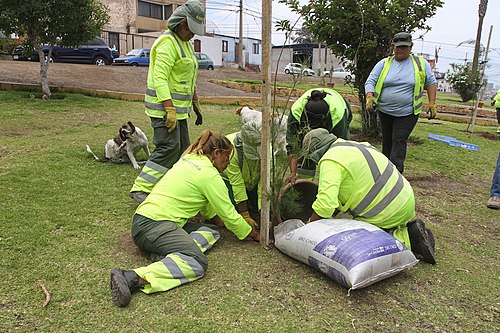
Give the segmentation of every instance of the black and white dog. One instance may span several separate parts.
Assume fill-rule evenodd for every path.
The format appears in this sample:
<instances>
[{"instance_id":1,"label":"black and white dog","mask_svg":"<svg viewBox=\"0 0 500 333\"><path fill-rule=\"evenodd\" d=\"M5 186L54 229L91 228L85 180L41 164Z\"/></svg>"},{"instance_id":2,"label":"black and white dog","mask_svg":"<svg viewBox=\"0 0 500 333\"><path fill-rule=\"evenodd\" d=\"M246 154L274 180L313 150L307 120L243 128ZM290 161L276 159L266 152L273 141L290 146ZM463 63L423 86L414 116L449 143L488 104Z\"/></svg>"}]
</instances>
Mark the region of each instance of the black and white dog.
<instances>
[{"instance_id":1,"label":"black and white dog","mask_svg":"<svg viewBox=\"0 0 500 333\"><path fill-rule=\"evenodd\" d=\"M113 139L108 140L104 147L105 157L103 162L124 163L131 163L136 170L141 168L136 160L135 156L142 148L147 156L150 157L150 152L148 146L148 140L146 136L139 127L134 126L131 122L126 123L119 130L119 134ZM100 160L91 150L88 144L86 147L88 152L92 154L96 160Z\"/></svg>"}]
</instances>

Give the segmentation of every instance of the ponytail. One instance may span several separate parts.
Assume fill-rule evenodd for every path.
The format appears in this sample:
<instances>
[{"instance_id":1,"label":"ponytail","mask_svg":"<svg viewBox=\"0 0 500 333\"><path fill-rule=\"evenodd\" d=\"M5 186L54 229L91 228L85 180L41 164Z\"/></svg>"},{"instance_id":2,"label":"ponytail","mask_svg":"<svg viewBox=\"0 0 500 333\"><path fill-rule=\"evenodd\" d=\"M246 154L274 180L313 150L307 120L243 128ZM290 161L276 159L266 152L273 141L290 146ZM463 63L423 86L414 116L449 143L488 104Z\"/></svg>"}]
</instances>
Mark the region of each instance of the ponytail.
<instances>
[{"instance_id":1,"label":"ponytail","mask_svg":"<svg viewBox=\"0 0 500 333\"><path fill-rule=\"evenodd\" d=\"M204 130L200 135L198 139L189 146L183 154L184 155L188 154L192 154L205 155L211 159L212 155L215 150L232 151L233 147L230 141L223 135L219 133L210 131L211 130Z\"/></svg>"}]
</instances>

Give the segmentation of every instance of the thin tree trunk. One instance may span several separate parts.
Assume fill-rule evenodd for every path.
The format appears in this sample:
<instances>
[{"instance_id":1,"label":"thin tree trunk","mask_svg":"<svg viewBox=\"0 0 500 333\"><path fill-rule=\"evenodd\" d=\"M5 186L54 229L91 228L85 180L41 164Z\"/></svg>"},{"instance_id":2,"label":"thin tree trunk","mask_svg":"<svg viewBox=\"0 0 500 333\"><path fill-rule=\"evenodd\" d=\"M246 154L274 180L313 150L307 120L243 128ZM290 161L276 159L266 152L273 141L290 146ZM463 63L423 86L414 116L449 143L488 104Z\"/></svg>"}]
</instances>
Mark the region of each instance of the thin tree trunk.
<instances>
[{"instance_id":1,"label":"thin tree trunk","mask_svg":"<svg viewBox=\"0 0 500 333\"><path fill-rule=\"evenodd\" d=\"M477 33L476 37L474 54L473 59L472 69L472 73L476 73L478 70L478 62L480 50L481 35L483 22L487 7L488 1L489 0L481 0L479 6L478 15L479 13L479 19Z\"/></svg>"},{"instance_id":2,"label":"thin tree trunk","mask_svg":"<svg viewBox=\"0 0 500 333\"><path fill-rule=\"evenodd\" d=\"M49 60L51 55L49 51L49 53L46 60L43 50L38 46L36 48L39 56L40 68L40 76L43 95L42 98L45 99L50 99L51 95L47 74L50 61Z\"/></svg>"}]
</instances>

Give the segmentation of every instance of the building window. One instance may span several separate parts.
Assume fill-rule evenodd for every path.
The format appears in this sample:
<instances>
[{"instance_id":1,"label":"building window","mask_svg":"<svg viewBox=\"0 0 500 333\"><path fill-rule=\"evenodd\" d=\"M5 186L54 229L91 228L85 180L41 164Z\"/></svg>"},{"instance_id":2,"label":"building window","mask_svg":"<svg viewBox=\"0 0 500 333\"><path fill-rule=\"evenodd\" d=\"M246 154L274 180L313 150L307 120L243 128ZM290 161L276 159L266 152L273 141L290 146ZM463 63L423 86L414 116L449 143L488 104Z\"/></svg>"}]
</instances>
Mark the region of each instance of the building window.
<instances>
[{"instance_id":1,"label":"building window","mask_svg":"<svg viewBox=\"0 0 500 333\"><path fill-rule=\"evenodd\" d=\"M164 20L168 20L172 14L173 12L173 6L171 5L166 5L162 6L164 7Z\"/></svg>"},{"instance_id":2,"label":"building window","mask_svg":"<svg viewBox=\"0 0 500 333\"><path fill-rule=\"evenodd\" d=\"M197 39L196 39L193 41L194 45L194 51L197 52L201 52L201 40Z\"/></svg>"},{"instance_id":3,"label":"building window","mask_svg":"<svg viewBox=\"0 0 500 333\"><path fill-rule=\"evenodd\" d=\"M228 41L224 40L222 42L222 52L228 52Z\"/></svg>"},{"instance_id":4,"label":"building window","mask_svg":"<svg viewBox=\"0 0 500 333\"><path fill-rule=\"evenodd\" d=\"M256 43L251 44L253 45L253 54L257 54L261 53L259 52L260 50L259 45L260 44Z\"/></svg>"},{"instance_id":5,"label":"building window","mask_svg":"<svg viewBox=\"0 0 500 333\"><path fill-rule=\"evenodd\" d=\"M146 2L147 1L138 0L138 15L141 16L158 19L163 19L162 6L157 4Z\"/></svg>"}]
</instances>

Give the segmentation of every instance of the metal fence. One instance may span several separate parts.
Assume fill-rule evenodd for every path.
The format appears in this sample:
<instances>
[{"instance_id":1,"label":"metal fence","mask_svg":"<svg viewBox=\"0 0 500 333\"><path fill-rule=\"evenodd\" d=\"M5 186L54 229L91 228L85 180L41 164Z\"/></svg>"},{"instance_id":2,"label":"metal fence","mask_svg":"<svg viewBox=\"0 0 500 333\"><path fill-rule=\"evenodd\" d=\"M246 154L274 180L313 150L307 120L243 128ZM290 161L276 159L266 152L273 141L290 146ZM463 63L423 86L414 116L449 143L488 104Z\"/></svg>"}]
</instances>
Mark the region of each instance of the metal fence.
<instances>
[{"instance_id":1,"label":"metal fence","mask_svg":"<svg viewBox=\"0 0 500 333\"><path fill-rule=\"evenodd\" d=\"M152 46L157 37L158 36L149 35L135 34L119 32L109 31L103 30L101 36L111 48L118 50L119 54L123 55L136 48L148 48Z\"/></svg>"}]
</instances>

